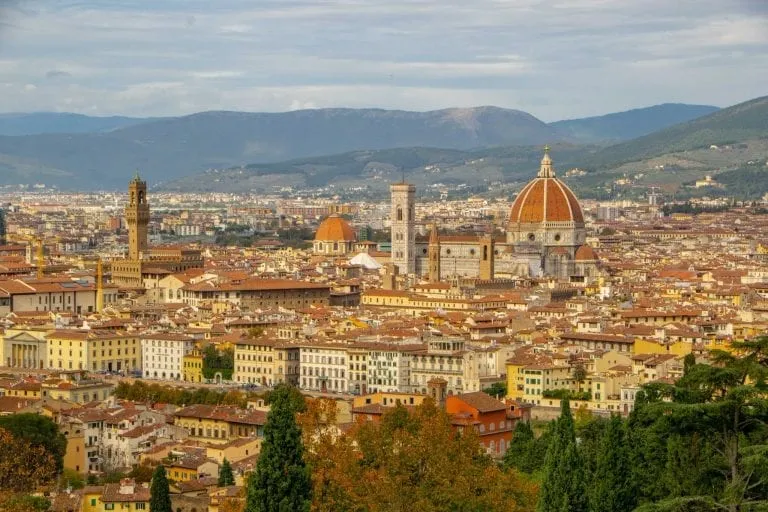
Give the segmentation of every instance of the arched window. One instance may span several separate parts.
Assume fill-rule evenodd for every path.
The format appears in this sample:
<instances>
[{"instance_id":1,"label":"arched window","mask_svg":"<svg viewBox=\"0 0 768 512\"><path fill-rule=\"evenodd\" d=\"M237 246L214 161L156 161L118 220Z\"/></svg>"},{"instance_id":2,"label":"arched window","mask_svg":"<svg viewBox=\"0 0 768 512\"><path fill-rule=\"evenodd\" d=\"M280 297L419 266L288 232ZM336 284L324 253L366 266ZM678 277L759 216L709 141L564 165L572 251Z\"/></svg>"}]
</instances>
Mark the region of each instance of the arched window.
<instances>
[{"instance_id":1,"label":"arched window","mask_svg":"<svg viewBox=\"0 0 768 512\"><path fill-rule=\"evenodd\" d=\"M403 212L401 207L398 207L397 210L396 218L398 221L402 221L403 219Z\"/></svg>"}]
</instances>

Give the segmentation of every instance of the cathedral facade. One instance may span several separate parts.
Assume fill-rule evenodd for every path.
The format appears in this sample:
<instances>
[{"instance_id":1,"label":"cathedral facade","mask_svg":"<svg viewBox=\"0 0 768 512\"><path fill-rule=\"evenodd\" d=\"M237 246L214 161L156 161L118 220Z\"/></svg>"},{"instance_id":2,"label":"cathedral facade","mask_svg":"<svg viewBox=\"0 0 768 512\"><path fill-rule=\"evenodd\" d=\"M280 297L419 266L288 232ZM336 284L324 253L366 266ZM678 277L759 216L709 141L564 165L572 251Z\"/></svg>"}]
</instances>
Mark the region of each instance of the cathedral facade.
<instances>
[{"instance_id":1,"label":"cathedral facade","mask_svg":"<svg viewBox=\"0 0 768 512\"><path fill-rule=\"evenodd\" d=\"M512 206L505 234L480 236L439 234L436 224L432 226L429 237L417 237L415 215L415 186L405 183L391 184L392 211L391 217L392 262L401 274L411 274L437 281L451 277L476 277L482 279L492 279L496 277L534 277L549 276L564 280L582 282L597 274L597 256L587 244L583 212L573 192L557 178L547 148L542 159L538 175L521 190Z\"/></svg>"}]
</instances>

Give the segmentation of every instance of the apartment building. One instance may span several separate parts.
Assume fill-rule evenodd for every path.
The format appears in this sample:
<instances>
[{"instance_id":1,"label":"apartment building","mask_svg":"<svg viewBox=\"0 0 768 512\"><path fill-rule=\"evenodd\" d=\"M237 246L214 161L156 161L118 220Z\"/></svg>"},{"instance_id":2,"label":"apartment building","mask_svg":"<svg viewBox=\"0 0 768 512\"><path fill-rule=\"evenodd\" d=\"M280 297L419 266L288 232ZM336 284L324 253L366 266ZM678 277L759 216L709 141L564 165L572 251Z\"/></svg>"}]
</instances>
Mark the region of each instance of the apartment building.
<instances>
[{"instance_id":1,"label":"apartment building","mask_svg":"<svg viewBox=\"0 0 768 512\"><path fill-rule=\"evenodd\" d=\"M300 343L300 387L307 391L332 392L345 393L349 391L348 386L349 371L348 366L348 345L317 342L318 343Z\"/></svg>"},{"instance_id":2,"label":"apartment building","mask_svg":"<svg viewBox=\"0 0 768 512\"><path fill-rule=\"evenodd\" d=\"M183 375L183 366L184 356L190 353L193 349L196 341L193 337L181 334L169 333L156 333L152 334L146 334L141 337L142 369L144 378L169 379L181 380Z\"/></svg>"},{"instance_id":3,"label":"apartment building","mask_svg":"<svg viewBox=\"0 0 768 512\"><path fill-rule=\"evenodd\" d=\"M410 372L412 353L424 351L424 345L420 344L405 345L376 343L366 343L367 349L367 388L369 393L383 392L387 393L396 392L407 392L410 388Z\"/></svg>"},{"instance_id":4,"label":"apartment building","mask_svg":"<svg viewBox=\"0 0 768 512\"><path fill-rule=\"evenodd\" d=\"M431 379L436 378L444 379L447 383L447 394L457 394L474 391L480 391L480 379L478 359L474 352L466 350L464 338L433 336L427 340L427 348L419 352L413 352L410 369L411 379L411 391L416 392L427 393L428 384Z\"/></svg>"},{"instance_id":5,"label":"apartment building","mask_svg":"<svg viewBox=\"0 0 768 512\"><path fill-rule=\"evenodd\" d=\"M142 367L142 347L140 338L136 334L93 330L57 329L46 336L48 348L47 359L49 367L57 369L120 372L140 371Z\"/></svg>"}]
</instances>

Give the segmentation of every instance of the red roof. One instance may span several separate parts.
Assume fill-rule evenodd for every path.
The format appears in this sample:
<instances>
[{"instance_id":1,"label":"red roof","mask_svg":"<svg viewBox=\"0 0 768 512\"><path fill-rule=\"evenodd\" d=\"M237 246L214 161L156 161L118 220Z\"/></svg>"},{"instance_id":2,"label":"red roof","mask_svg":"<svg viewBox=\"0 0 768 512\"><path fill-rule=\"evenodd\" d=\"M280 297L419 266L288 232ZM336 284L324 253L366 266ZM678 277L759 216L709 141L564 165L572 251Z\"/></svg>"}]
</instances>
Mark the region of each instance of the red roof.
<instances>
[{"instance_id":1,"label":"red roof","mask_svg":"<svg viewBox=\"0 0 768 512\"><path fill-rule=\"evenodd\" d=\"M574 194L564 183L553 177L545 177L543 178L536 178L526 185L517 197L511 211L509 222L514 223L570 222L569 221L584 223L582 210Z\"/></svg>"}]
</instances>

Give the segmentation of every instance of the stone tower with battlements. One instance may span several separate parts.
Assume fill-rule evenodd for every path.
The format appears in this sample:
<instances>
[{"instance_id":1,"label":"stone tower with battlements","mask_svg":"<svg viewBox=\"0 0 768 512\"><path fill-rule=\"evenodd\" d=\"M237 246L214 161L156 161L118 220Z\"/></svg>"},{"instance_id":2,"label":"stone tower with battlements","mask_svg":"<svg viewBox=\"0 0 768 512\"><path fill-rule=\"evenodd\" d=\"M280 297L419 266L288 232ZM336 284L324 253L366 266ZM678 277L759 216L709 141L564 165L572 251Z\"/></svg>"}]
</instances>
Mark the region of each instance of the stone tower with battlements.
<instances>
[{"instance_id":1,"label":"stone tower with battlements","mask_svg":"<svg viewBox=\"0 0 768 512\"><path fill-rule=\"evenodd\" d=\"M147 186L137 173L129 185L129 194L128 203L125 209L125 216L128 227L129 235L129 252L128 259L135 261L140 260L147 251L148 247L148 227L150 215L149 204L147 200Z\"/></svg>"}]
</instances>

